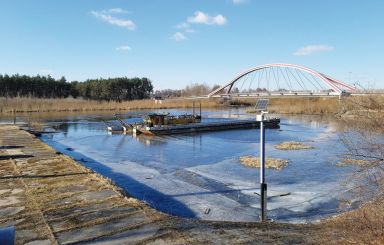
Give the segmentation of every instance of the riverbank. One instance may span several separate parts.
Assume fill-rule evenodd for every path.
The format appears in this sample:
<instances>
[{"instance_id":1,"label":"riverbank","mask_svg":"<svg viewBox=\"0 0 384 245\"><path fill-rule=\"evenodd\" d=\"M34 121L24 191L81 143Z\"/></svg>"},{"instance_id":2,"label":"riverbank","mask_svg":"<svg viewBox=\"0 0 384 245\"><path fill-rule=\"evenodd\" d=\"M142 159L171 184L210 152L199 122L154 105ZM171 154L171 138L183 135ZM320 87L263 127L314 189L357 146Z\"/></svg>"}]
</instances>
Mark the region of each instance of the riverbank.
<instances>
[{"instance_id":1,"label":"riverbank","mask_svg":"<svg viewBox=\"0 0 384 245\"><path fill-rule=\"evenodd\" d=\"M380 224L380 218L384 212L382 202L371 203L358 210L316 224L301 225L271 222L265 223L254 223L212 222L186 219L170 216L154 210L144 203L130 197L106 179L79 164L69 157L60 154L30 134L14 126L4 126L0 127L0 227L12 225L16 227L16 244L26 244L30 242L41 244L67 244L96 241L107 244L115 243L154 244L220 244L259 243L289 244L354 243L364 242L368 243L384 241ZM376 221L373 226L361 221L374 216ZM351 228L356 221L361 232L355 234Z\"/></svg>"},{"instance_id":2,"label":"riverbank","mask_svg":"<svg viewBox=\"0 0 384 245\"><path fill-rule=\"evenodd\" d=\"M118 112L119 111L126 111L142 109L160 109L183 108L192 108L194 104L197 112L200 105L205 108L219 107L220 105L217 100L203 99L185 99L153 100L149 99L145 100L139 100L116 102L118 101L102 101L78 99L49 99L27 98L8 98L0 97L0 114L7 115L17 113L58 112L81 112L104 111Z\"/></svg>"},{"instance_id":3,"label":"riverbank","mask_svg":"<svg viewBox=\"0 0 384 245\"><path fill-rule=\"evenodd\" d=\"M200 103L202 108L218 108L238 106L246 107L249 113L255 113L254 108L257 98L234 98L230 100L226 100L222 98L180 98L160 100L153 100L149 99L145 100L124 101L120 102L112 101L103 101L76 99L69 98L67 99L49 99L27 98L23 97L17 98L10 98L0 97L0 115L12 116L22 113L46 113L65 112L69 113L74 112L120 112L144 109L166 109L181 108L192 109L194 105L197 113ZM358 108L360 115L367 104L376 106L384 103L384 95L371 95L373 96L349 97L344 97L340 100L335 97L273 97L269 98L269 113L290 114L334 115L346 115L348 116L356 114Z\"/></svg>"},{"instance_id":4,"label":"riverbank","mask_svg":"<svg viewBox=\"0 0 384 245\"><path fill-rule=\"evenodd\" d=\"M121 111L126 111L142 109L154 109L193 108L194 105L197 112L200 105L204 108L213 108L233 106L241 106L248 107L251 113L256 102L257 98L249 98L226 100L218 98L204 99L179 98L160 100L146 100L124 101L120 102L112 101L101 101L77 99L48 99L26 98L0 98L0 99L0 114L8 115L20 113L64 112L83 112L106 111L116 112ZM339 112L341 107L344 103L336 98L310 98L297 97L293 98L270 98L270 105L269 110L273 113L302 114L335 114Z\"/></svg>"}]
</instances>

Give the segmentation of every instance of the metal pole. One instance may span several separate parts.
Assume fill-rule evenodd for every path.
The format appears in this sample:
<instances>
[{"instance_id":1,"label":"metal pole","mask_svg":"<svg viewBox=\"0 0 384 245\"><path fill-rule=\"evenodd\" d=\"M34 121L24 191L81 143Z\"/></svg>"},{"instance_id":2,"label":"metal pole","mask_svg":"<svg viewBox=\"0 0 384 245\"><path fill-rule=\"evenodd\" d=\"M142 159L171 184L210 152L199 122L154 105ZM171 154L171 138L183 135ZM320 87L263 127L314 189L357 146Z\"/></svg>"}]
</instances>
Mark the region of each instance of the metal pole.
<instances>
[{"instance_id":1,"label":"metal pole","mask_svg":"<svg viewBox=\"0 0 384 245\"><path fill-rule=\"evenodd\" d=\"M265 182L265 132L264 125L263 120L264 122L264 116L262 111L262 113L260 123L260 185L261 195L260 193L261 199L261 219L262 221L266 221L267 217L266 213L267 199L266 200L267 194L267 185Z\"/></svg>"}]
</instances>

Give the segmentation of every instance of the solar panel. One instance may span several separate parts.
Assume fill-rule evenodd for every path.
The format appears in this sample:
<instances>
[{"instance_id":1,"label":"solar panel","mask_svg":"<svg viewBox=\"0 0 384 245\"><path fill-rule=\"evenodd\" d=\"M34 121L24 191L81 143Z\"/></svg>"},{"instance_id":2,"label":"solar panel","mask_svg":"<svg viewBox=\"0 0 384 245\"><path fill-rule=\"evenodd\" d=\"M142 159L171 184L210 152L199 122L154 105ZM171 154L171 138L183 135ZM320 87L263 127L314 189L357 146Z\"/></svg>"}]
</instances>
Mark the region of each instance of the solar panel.
<instances>
[{"instance_id":1,"label":"solar panel","mask_svg":"<svg viewBox=\"0 0 384 245\"><path fill-rule=\"evenodd\" d=\"M270 99L258 99L255 106L255 110L258 111L266 111L268 106L269 100Z\"/></svg>"}]
</instances>

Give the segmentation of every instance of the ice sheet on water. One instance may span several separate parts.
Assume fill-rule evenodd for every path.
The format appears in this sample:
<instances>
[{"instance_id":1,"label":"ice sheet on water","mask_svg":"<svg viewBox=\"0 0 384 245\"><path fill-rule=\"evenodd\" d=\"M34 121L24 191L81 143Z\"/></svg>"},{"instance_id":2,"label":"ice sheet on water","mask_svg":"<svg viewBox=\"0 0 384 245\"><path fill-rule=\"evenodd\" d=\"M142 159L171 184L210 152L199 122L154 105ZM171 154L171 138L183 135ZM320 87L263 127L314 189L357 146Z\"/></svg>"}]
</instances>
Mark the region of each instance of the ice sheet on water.
<instances>
[{"instance_id":1,"label":"ice sheet on water","mask_svg":"<svg viewBox=\"0 0 384 245\"><path fill-rule=\"evenodd\" d=\"M177 215L211 220L252 221L258 220L259 212L259 169L250 169L239 164L239 157L243 155L258 155L259 143L259 130L238 130L215 132L193 135L180 135L160 137L135 137L120 135L108 135L96 124L69 124L63 133L45 139L48 143L74 157L87 166L110 178L132 195L147 202L154 207L166 212ZM333 214L337 211L338 200L348 188L340 185L343 175L349 170L335 167L332 163L333 159L343 150L333 129L329 125L294 120L288 121L282 120L281 130L267 130L267 154L272 157L288 159L290 165L281 171L267 170L269 217L283 221L300 222L312 221ZM274 149L273 145L287 140L296 141L304 141L314 146L313 150L284 152ZM69 147L75 151L65 151ZM226 112L219 112L215 115L224 114Z\"/></svg>"}]
</instances>

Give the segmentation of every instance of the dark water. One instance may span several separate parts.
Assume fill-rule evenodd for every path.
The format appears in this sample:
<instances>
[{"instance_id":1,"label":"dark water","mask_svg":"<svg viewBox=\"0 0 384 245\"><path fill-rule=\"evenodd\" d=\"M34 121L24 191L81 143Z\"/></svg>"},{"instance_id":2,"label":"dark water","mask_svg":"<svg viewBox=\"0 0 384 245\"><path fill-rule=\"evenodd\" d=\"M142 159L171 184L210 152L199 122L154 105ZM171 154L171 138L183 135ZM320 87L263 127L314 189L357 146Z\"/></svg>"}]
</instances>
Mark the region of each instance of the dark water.
<instances>
[{"instance_id":1,"label":"dark water","mask_svg":"<svg viewBox=\"0 0 384 245\"><path fill-rule=\"evenodd\" d=\"M208 132L190 135L153 136L155 137L114 134L108 134L102 119L108 119L108 115L66 116L49 120L51 125L60 131L56 134L43 136L43 140L57 149L73 157L83 164L108 177L133 196L145 201L159 210L176 215L211 220L254 221L259 220L259 170L246 167L239 163L239 157L247 155L259 156L259 129L250 129ZM268 218L284 221L301 222L312 221L337 213L340 201L347 197L349 187L346 183L346 176L354 168L335 166L345 150L340 141L336 126L333 122L323 118L322 117L282 117L281 128L266 130L266 157L280 158L289 160L289 165L281 171L267 169L266 176L268 187ZM203 113L204 121L223 120L254 117L256 115L246 114L243 110L230 109ZM285 141L299 141L311 145L315 149L292 151L275 150L274 145ZM142 115L148 112L139 111L123 115L127 122L140 121ZM185 112L180 110L167 110L172 113L181 114Z\"/></svg>"}]
</instances>

